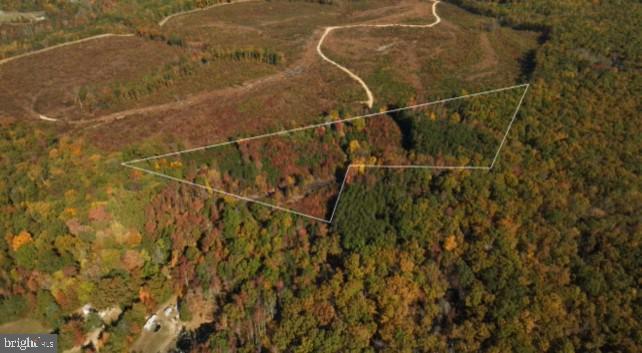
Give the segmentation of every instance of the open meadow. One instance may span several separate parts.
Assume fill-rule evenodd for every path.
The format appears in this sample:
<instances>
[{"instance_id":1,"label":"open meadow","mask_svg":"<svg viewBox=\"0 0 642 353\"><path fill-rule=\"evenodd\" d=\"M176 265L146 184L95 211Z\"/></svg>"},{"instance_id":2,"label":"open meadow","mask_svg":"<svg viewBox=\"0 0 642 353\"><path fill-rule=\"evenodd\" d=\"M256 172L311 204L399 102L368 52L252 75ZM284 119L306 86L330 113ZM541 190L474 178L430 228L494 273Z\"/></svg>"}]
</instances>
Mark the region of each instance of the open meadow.
<instances>
[{"instance_id":1,"label":"open meadow","mask_svg":"<svg viewBox=\"0 0 642 353\"><path fill-rule=\"evenodd\" d=\"M344 112L356 115L369 112L361 103L367 97L362 88L347 74L322 59L321 53L357 74L372 89L376 108L396 107L516 84L524 77L523 69L530 51L537 46L537 33L503 28L490 19L475 15L449 4L441 3L433 10L433 2L405 1L341 2L329 5L311 2L251 1L189 13L172 18L161 26L142 26L133 37L109 37L53 50L0 65L0 116L47 121L90 139L102 148L113 150L150 138L187 147L211 143L240 136L305 125L333 112ZM343 28L335 30L320 42L324 27L332 26L357 26L384 23L420 24L434 22L436 8L444 21L431 28Z\"/></svg>"}]
</instances>

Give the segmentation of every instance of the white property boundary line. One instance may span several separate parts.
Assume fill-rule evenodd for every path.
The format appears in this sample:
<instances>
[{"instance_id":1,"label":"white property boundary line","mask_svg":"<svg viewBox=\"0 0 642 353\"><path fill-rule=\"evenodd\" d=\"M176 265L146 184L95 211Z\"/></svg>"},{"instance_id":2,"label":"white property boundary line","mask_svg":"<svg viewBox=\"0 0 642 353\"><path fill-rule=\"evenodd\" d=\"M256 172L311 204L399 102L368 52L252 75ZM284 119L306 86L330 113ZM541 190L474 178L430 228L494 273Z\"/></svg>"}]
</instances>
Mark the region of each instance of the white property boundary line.
<instances>
[{"instance_id":1,"label":"white property boundary line","mask_svg":"<svg viewBox=\"0 0 642 353\"><path fill-rule=\"evenodd\" d=\"M471 94L445 99L430 102L351 118L322 123L245 138L194 148L149 157L140 159L136 159L121 163L122 166L130 168L166 179L196 187L209 191L214 192L240 200L265 206L329 224L332 223L351 168L398 169L460 170L476 170L489 171L493 169L506 142L509 133L531 85L527 83L518 85ZM518 88L525 88L513 114L490 166L444 166L422 165L387 165L353 164L348 165L338 194L329 219L323 219L262 201L246 197L174 177L132 165L133 164L168 157L175 156L186 153L200 151L223 146L241 143L263 138L283 135L295 132L323 127L356 120L369 118L448 102L468 98L505 91Z\"/></svg>"},{"instance_id":2,"label":"white property boundary line","mask_svg":"<svg viewBox=\"0 0 642 353\"><path fill-rule=\"evenodd\" d=\"M322 48L324 42L327 36L333 31L339 29L362 28L388 28L392 27L413 28L429 28L433 27L441 22L441 19L436 11L437 5L440 1L438 0L433 2L432 10L435 20L433 23L422 25L398 24L362 24L339 26L326 27L324 32L317 45L316 51L322 59L340 69L349 75L351 78L359 83L365 91L367 96L367 100L363 102L370 108L372 108L374 103L374 95L362 78L357 75L344 66L330 59L323 53Z\"/></svg>"},{"instance_id":3,"label":"white property boundary line","mask_svg":"<svg viewBox=\"0 0 642 353\"><path fill-rule=\"evenodd\" d=\"M29 52L6 58L0 60L0 65L2 65L18 59L42 53L59 48L72 45L103 38L114 37L131 37L136 35L132 33L121 34L111 33L102 34L88 37L72 41L62 43L41 49ZM173 18L187 14L210 9L216 7L238 3L250 2L259 0L231 0L233 1L218 3L202 8L198 8L169 15L162 19L158 24L160 27L164 26L167 22ZM45 116L42 120L53 121L59 121L58 119L46 118Z\"/></svg>"}]
</instances>

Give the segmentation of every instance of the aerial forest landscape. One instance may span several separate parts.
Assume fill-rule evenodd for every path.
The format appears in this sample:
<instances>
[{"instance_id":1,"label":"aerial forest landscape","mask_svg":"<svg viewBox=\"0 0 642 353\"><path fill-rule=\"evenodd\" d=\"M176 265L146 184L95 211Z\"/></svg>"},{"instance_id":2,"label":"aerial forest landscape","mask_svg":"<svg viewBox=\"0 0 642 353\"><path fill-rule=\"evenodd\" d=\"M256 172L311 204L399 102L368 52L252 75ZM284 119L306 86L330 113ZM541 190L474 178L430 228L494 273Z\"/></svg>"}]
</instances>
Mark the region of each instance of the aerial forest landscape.
<instances>
[{"instance_id":1,"label":"aerial forest landscape","mask_svg":"<svg viewBox=\"0 0 642 353\"><path fill-rule=\"evenodd\" d=\"M642 341L642 3L632 0L57 0L0 0L0 346L14 335L54 334L57 352L211 352L218 353L469 352L641 352Z\"/></svg>"}]
</instances>

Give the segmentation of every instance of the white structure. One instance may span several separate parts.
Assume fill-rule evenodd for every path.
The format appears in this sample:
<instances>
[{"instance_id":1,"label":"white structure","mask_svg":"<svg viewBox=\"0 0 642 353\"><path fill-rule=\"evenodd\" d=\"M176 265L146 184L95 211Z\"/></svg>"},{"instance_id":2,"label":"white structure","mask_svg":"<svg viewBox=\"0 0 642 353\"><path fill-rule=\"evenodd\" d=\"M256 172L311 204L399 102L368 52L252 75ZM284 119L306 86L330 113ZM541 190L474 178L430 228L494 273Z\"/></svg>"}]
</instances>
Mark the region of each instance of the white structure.
<instances>
[{"instance_id":1,"label":"white structure","mask_svg":"<svg viewBox=\"0 0 642 353\"><path fill-rule=\"evenodd\" d=\"M160 326L158 323L158 318L156 314L154 314L148 319L144 326L144 329L147 331L152 332L156 331L159 326Z\"/></svg>"},{"instance_id":2,"label":"white structure","mask_svg":"<svg viewBox=\"0 0 642 353\"><path fill-rule=\"evenodd\" d=\"M91 304L85 304L81 309L83 317L86 317L93 312L95 312L96 311Z\"/></svg>"}]
</instances>

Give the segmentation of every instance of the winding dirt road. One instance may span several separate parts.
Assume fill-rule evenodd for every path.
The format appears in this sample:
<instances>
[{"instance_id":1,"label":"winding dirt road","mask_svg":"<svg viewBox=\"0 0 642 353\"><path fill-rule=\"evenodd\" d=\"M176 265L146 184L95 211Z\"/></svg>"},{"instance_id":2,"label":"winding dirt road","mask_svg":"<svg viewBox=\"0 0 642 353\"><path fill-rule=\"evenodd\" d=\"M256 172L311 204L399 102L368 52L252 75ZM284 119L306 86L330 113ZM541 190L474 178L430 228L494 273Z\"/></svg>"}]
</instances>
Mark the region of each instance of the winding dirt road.
<instances>
[{"instance_id":1,"label":"winding dirt road","mask_svg":"<svg viewBox=\"0 0 642 353\"><path fill-rule=\"evenodd\" d=\"M441 22L441 19L436 11L437 5L440 1L438 0L433 2L432 11L435 17L435 21L429 24L421 25L399 24L361 24L341 26L326 27L324 32L317 46L317 52L322 59L340 69L346 73L363 87L366 93L368 100L363 102L370 108L372 108L374 101L374 96L368 85L363 80L363 79L347 68L329 58L323 53L322 48L324 42L327 36L334 31L339 29L362 28L388 28L392 27L413 28L429 28L433 27Z\"/></svg>"},{"instance_id":2,"label":"winding dirt road","mask_svg":"<svg viewBox=\"0 0 642 353\"><path fill-rule=\"evenodd\" d=\"M2 65L18 59L46 52L63 47L78 44L85 42L99 39L103 38L114 37L131 37L135 34L121 34L107 33L81 39L73 41L63 43L49 47L34 51L25 53L15 56L7 58L0 60L0 65Z\"/></svg>"},{"instance_id":3,"label":"winding dirt road","mask_svg":"<svg viewBox=\"0 0 642 353\"><path fill-rule=\"evenodd\" d=\"M131 37L136 34L130 33L122 34L110 33L106 33L63 43L37 50L2 59L0 61L0 65L8 63L12 61L33 55L39 54L63 47L79 44L85 42L104 38L115 37ZM158 24L161 27L173 18L195 12L207 10L216 7L246 2L259 1L257 0L237 0L228 2L216 4L201 8L198 8L169 15L162 19ZM58 121L56 119L49 121Z\"/></svg>"},{"instance_id":4,"label":"winding dirt road","mask_svg":"<svg viewBox=\"0 0 642 353\"><path fill-rule=\"evenodd\" d=\"M208 10L212 8L240 3L259 1L257 0L235 0L237 1L232 1L221 3L211 5L206 7L189 10L172 14L159 21L158 24L160 27L164 26L167 22L176 17L192 13Z\"/></svg>"},{"instance_id":5,"label":"winding dirt road","mask_svg":"<svg viewBox=\"0 0 642 353\"><path fill-rule=\"evenodd\" d=\"M409 28L422 29L431 28L440 23L441 19L436 11L440 0L435 0L432 6L432 13L435 19L432 23L420 25L395 23L389 24L357 24L325 27L324 31L316 45L316 53L325 61L338 68L344 72L364 89L368 100L361 102L369 108L372 108L375 100L374 95L364 80L351 70L326 56L323 50L323 45L329 35L336 30L358 28ZM180 108L201 101L216 92L207 92L182 101L167 103L155 106L140 108L119 112L96 118L77 122L63 121L48 117L42 114L36 114L40 120L51 122L64 122L74 124L81 124L104 123L122 119L134 115ZM61 44L35 51L0 60L0 65L25 57L42 53L62 47L69 46L93 40L110 37L131 37L135 34L117 34L107 33ZM217 7L241 3L253 2L259 0L236 0L181 12L170 15L164 18L157 24L162 27L176 17ZM285 76L283 72L266 78L258 79L245 85L246 88L272 80L277 77Z\"/></svg>"}]
</instances>

